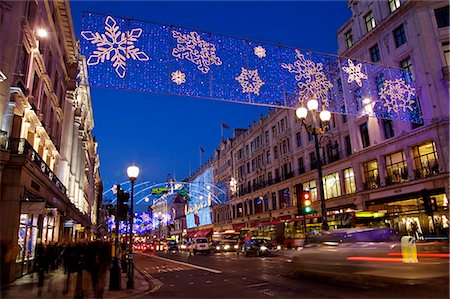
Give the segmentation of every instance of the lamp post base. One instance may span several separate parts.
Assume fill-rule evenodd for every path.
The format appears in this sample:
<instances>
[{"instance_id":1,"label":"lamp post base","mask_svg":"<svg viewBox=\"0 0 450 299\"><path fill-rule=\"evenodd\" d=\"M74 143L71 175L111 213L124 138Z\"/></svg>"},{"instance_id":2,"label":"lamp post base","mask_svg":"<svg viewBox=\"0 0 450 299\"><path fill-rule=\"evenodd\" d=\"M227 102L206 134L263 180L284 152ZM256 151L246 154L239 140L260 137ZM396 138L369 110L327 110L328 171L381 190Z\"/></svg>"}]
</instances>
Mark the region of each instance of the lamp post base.
<instances>
[{"instance_id":1,"label":"lamp post base","mask_svg":"<svg viewBox=\"0 0 450 299\"><path fill-rule=\"evenodd\" d=\"M120 260L116 257L114 257L110 271L110 278L109 289L110 291L117 290L121 290L121 271L119 261Z\"/></svg>"},{"instance_id":2,"label":"lamp post base","mask_svg":"<svg viewBox=\"0 0 450 299\"><path fill-rule=\"evenodd\" d=\"M127 289L134 289L134 263L132 258L130 258L128 262L128 276L127 285Z\"/></svg>"}]
</instances>

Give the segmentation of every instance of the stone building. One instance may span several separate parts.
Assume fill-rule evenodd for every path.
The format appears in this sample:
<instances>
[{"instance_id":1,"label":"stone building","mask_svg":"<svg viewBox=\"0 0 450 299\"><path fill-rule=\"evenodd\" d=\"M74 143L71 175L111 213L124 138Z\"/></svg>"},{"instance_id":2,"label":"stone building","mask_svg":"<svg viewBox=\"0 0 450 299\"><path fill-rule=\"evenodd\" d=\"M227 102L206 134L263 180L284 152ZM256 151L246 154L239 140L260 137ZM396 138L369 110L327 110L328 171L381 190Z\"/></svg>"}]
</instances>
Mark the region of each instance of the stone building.
<instances>
[{"instance_id":1,"label":"stone building","mask_svg":"<svg viewBox=\"0 0 450 299\"><path fill-rule=\"evenodd\" d=\"M320 136L320 156L323 174L322 178L329 225L333 228L362 225L386 225L410 234L413 223L417 223L420 235L441 234L448 233L449 155L449 88L448 84L449 42L449 28L448 1L425 2L392 0L388 1L352 1L347 2L353 16L337 32L340 56L406 69L412 73L414 81L424 120L423 124L369 117L363 113L359 115L333 114L326 133ZM287 244L304 236L297 210L296 191L309 190L313 201L313 215L307 217L307 231L313 233L321 229L321 204L317 194L318 178L316 153L313 138L291 110L274 110L256 122L247 130L232 140L232 171L229 175L237 181L237 193L227 203L233 226L237 231L244 230L248 233L269 236ZM425 211L423 201L428 198L435 204L433 215ZM223 165L229 157L216 155L214 165ZM221 230L224 224L218 219L214 229ZM383 79L377 77L377 85L382 89ZM311 125L309 117L305 125ZM368 106L373 102L368 97Z\"/></svg>"},{"instance_id":2,"label":"stone building","mask_svg":"<svg viewBox=\"0 0 450 299\"><path fill-rule=\"evenodd\" d=\"M92 135L93 117L88 85L85 59L79 57L68 1L1 1L0 6L0 39L1 43L0 60L1 81L0 86L1 145L0 154L0 206L1 210L0 231L4 243L15 258L2 265L2 280L8 281L27 273L32 269L34 258L34 249L37 242L60 242L93 237L102 187L98 169L99 161L96 142Z\"/></svg>"}]
</instances>

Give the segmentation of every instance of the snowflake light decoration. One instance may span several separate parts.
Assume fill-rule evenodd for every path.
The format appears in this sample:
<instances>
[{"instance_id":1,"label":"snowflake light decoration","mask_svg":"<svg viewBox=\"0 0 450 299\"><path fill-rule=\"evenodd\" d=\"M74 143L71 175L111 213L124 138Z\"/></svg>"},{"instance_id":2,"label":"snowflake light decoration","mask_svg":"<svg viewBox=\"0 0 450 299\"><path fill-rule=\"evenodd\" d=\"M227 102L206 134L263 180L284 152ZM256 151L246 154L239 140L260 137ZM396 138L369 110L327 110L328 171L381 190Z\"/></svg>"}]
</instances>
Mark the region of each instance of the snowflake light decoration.
<instances>
[{"instance_id":1,"label":"snowflake light decoration","mask_svg":"<svg viewBox=\"0 0 450 299\"><path fill-rule=\"evenodd\" d=\"M142 61L148 61L149 59L148 55L133 45L142 34L142 28L136 28L126 32L121 32L115 20L111 16L107 16L105 23L105 33L101 34L97 32L93 33L92 31L82 31L81 35L87 40L98 47L92 52L94 53L88 57L87 64L91 66L103 63L107 60L112 62L116 72L120 78L124 78L126 71L126 60L130 59Z\"/></svg>"},{"instance_id":2,"label":"snowflake light decoration","mask_svg":"<svg viewBox=\"0 0 450 299\"><path fill-rule=\"evenodd\" d=\"M258 46L254 48L254 53L257 57L262 58L266 57L266 51L262 46Z\"/></svg>"},{"instance_id":3,"label":"snowflake light decoration","mask_svg":"<svg viewBox=\"0 0 450 299\"><path fill-rule=\"evenodd\" d=\"M354 80L360 87L362 87L362 83L361 79L367 79L367 75L362 72L362 64L360 63L356 65L354 65L353 61L349 59L348 60L348 67L342 67L343 71L345 71L349 76L347 82L351 84Z\"/></svg>"},{"instance_id":4,"label":"snowflake light decoration","mask_svg":"<svg viewBox=\"0 0 450 299\"><path fill-rule=\"evenodd\" d=\"M388 114L391 110L398 114L400 108L405 113L407 108L411 111L415 111L412 106L415 102L412 98L415 94L415 89L405 82L402 78L392 80L385 80L384 85L381 89L379 93L380 99L384 101L383 106L388 108Z\"/></svg>"},{"instance_id":5,"label":"snowflake light decoration","mask_svg":"<svg viewBox=\"0 0 450 299\"><path fill-rule=\"evenodd\" d=\"M305 59L304 55L298 50L295 50L298 59L292 64L283 63L280 65L291 73L296 73L295 79L298 81L299 93L300 98L303 102L306 99L315 98L321 101L325 107L329 107L328 98L328 91L333 85L327 78L322 69L322 63L316 63L310 60Z\"/></svg>"},{"instance_id":6,"label":"snowflake light decoration","mask_svg":"<svg viewBox=\"0 0 450 299\"><path fill-rule=\"evenodd\" d=\"M216 49L215 45L206 41L201 39L199 34L194 31L187 34L183 34L176 31L172 31L173 36L177 41L177 47L172 50L172 54L175 58L186 59L197 65L197 68L204 74L208 73L211 65L222 65L220 58L216 54Z\"/></svg>"},{"instance_id":7,"label":"snowflake light decoration","mask_svg":"<svg viewBox=\"0 0 450 299\"><path fill-rule=\"evenodd\" d=\"M171 73L171 81L177 84L178 85L182 84L186 82L186 75L182 72L178 70L176 71Z\"/></svg>"},{"instance_id":8,"label":"snowflake light decoration","mask_svg":"<svg viewBox=\"0 0 450 299\"><path fill-rule=\"evenodd\" d=\"M238 77L234 78L241 84L242 88L242 93L253 93L259 95L259 91L261 87L265 84L260 78L258 74L258 70L257 69L253 70L248 70L242 67L241 69L241 73Z\"/></svg>"}]
</instances>

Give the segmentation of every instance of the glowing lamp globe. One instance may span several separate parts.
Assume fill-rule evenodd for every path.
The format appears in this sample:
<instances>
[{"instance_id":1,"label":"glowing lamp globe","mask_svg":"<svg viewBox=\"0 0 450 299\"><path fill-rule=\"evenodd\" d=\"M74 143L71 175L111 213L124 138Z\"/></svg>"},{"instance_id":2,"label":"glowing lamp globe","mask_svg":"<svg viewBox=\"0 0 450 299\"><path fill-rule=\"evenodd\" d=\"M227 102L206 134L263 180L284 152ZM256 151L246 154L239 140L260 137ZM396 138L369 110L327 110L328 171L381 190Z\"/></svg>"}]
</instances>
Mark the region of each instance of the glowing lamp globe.
<instances>
[{"instance_id":1,"label":"glowing lamp globe","mask_svg":"<svg viewBox=\"0 0 450 299\"><path fill-rule=\"evenodd\" d=\"M331 115L330 111L324 110L322 111L321 111L319 115L320 119L324 122L326 122L330 121L331 117Z\"/></svg>"},{"instance_id":2,"label":"glowing lamp globe","mask_svg":"<svg viewBox=\"0 0 450 299\"><path fill-rule=\"evenodd\" d=\"M127 172L128 176L131 180L135 180L138 176L139 174L139 168L136 166L131 166L127 168Z\"/></svg>"},{"instance_id":3,"label":"glowing lamp globe","mask_svg":"<svg viewBox=\"0 0 450 299\"><path fill-rule=\"evenodd\" d=\"M318 109L318 104L319 104L317 100L315 99L311 99L309 100L308 100L307 104L307 108L312 111L314 111Z\"/></svg>"},{"instance_id":4,"label":"glowing lamp globe","mask_svg":"<svg viewBox=\"0 0 450 299\"><path fill-rule=\"evenodd\" d=\"M48 35L48 34L47 30L43 28L40 28L36 30L36 33L38 37L42 38L46 38Z\"/></svg>"},{"instance_id":5,"label":"glowing lamp globe","mask_svg":"<svg viewBox=\"0 0 450 299\"><path fill-rule=\"evenodd\" d=\"M308 111L305 107L299 107L296 111L296 116L300 119L305 119L307 115Z\"/></svg>"}]
</instances>

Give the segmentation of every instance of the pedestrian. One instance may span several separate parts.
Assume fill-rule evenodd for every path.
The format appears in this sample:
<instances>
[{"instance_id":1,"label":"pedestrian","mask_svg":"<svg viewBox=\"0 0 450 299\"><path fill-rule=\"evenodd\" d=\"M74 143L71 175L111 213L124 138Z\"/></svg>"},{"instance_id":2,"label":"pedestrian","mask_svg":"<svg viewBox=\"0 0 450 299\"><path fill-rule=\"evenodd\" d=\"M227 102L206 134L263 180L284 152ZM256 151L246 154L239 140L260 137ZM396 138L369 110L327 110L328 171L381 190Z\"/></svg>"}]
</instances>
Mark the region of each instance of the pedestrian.
<instances>
[{"instance_id":1,"label":"pedestrian","mask_svg":"<svg viewBox=\"0 0 450 299\"><path fill-rule=\"evenodd\" d=\"M40 297L42 294L42 288L44 284L45 274L47 270L46 248L45 247L40 238L37 241L37 243L35 251L35 263L36 269L38 273L38 296Z\"/></svg>"}]
</instances>

